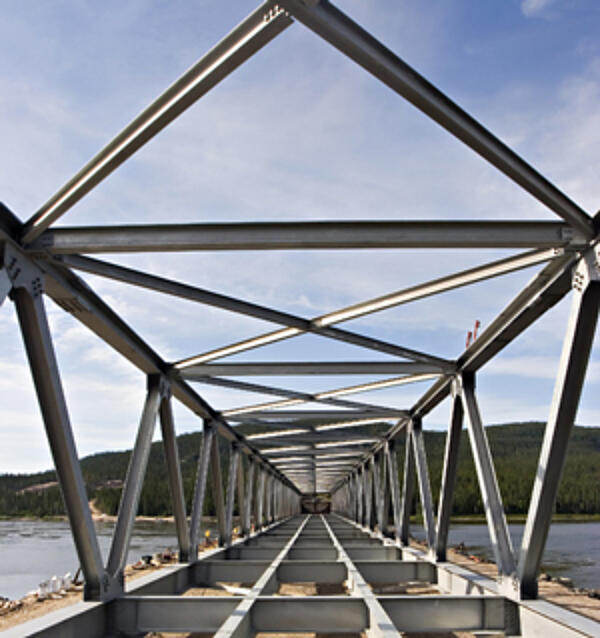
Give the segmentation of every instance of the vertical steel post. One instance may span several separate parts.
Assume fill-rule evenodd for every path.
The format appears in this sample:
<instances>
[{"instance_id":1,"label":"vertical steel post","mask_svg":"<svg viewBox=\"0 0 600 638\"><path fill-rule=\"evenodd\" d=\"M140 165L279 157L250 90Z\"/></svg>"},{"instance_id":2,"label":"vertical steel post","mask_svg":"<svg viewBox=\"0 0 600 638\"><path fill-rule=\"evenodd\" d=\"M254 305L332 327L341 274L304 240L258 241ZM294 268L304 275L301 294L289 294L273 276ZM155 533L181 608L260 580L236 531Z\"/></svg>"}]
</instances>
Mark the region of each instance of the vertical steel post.
<instances>
[{"instance_id":1,"label":"vertical steel post","mask_svg":"<svg viewBox=\"0 0 600 638\"><path fill-rule=\"evenodd\" d=\"M256 465L252 457L248 457L248 467L246 477L246 497L243 503L243 511L242 532L244 536L248 536L250 534L251 524L251 516L253 501L253 497L255 490L254 481L255 469Z\"/></svg>"},{"instance_id":2,"label":"vertical steel post","mask_svg":"<svg viewBox=\"0 0 600 638\"><path fill-rule=\"evenodd\" d=\"M475 379L473 374L462 374L462 396L464 411L468 418L468 430L477 474L483 501L491 541L499 574L501 576L512 578L516 577L516 568L512 546L492 458L486 434L483 426L475 395Z\"/></svg>"},{"instance_id":3,"label":"vertical steel post","mask_svg":"<svg viewBox=\"0 0 600 638\"><path fill-rule=\"evenodd\" d=\"M227 485L226 498L225 531L224 545L227 546L231 545L233 532L233 514L235 499L236 484L238 479L238 469L240 458L240 451L238 445L234 443L230 445L229 466Z\"/></svg>"},{"instance_id":4,"label":"vertical steel post","mask_svg":"<svg viewBox=\"0 0 600 638\"><path fill-rule=\"evenodd\" d=\"M222 546L226 542L227 534L225 515L225 509L223 485L218 438L217 432L215 435L212 439L211 458L211 477L212 491L215 503L218 529L219 545Z\"/></svg>"},{"instance_id":5,"label":"vertical steel post","mask_svg":"<svg viewBox=\"0 0 600 638\"><path fill-rule=\"evenodd\" d=\"M169 483L173 505L174 516L179 549L179 562L186 562L190 560L190 538L187 523L187 518L179 454L176 438L170 395L164 397L160 405L160 419L162 438L164 447Z\"/></svg>"},{"instance_id":6,"label":"vertical steel post","mask_svg":"<svg viewBox=\"0 0 600 638\"><path fill-rule=\"evenodd\" d=\"M42 298L42 281L34 277L31 288L18 287L13 289L13 297L46 432L67 511L75 545L85 580L85 599L92 600L101 598L109 583L103 582L104 568L88 503L88 499L78 458L74 439Z\"/></svg>"},{"instance_id":7,"label":"vertical steel post","mask_svg":"<svg viewBox=\"0 0 600 638\"><path fill-rule=\"evenodd\" d=\"M272 498L273 478L272 474L269 472L266 477L265 494L266 503L265 506L265 511L266 521L269 525L272 521Z\"/></svg>"},{"instance_id":8,"label":"vertical steel post","mask_svg":"<svg viewBox=\"0 0 600 638\"><path fill-rule=\"evenodd\" d=\"M419 489L423 521L428 549L433 550L435 542L435 524L433 510L433 502L431 491L426 453L421 418L414 417L411 421L410 427L412 431L412 437Z\"/></svg>"},{"instance_id":9,"label":"vertical steel post","mask_svg":"<svg viewBox=\"0 0 600 638\"><path fill-rule=\"evenodd\" d=\"M357 521L360 525L364 525L364 493L363 472L362 468L359 468L356 473L357 489Z\"/></svg>"},{"instance_id":10,"label":"vertical steel post","mask_svg":"<svg viewBox=\"0 0 600 638\"><path fill-rule=\"evenodd\" d=\"M365 513L364 526L372 530L372 516L373 494L372 475L371 468L365 463L363 472L364 484L365 506Z\"/></svg>"},{"instance_id":11,"label":"vertical steel post","mask_svg":"<svg viewBox=\"0 0 600 638\"><path fill-rule=\"evenodd\" d=\"M266 476L264 467L260 466L258 467L259 473L258 487L256 497L256 504L257 508L256 515L256 526L257 530L264 528L264 509L265 487L265 482Z\"/></svg>"},{"instance_id":12,"label":"vertical steel post","mask_svg":"<svg viewBox=\"0 0 600 638\"><path fill-rule=\"evenodd\" d=\"M382 526L383 524L382 532L384 535L388 535L390 530L390 517L391 495L389 488L387 475L388 473L388 467L385 455L385 451L381 451L381 465L383 497L383 507Z\"/></svg>"},{"instance_id":13,"label":"vertical steel post","mask_svg":"<svg viewBox=\"0 0 600 638\"><path fill-rule=\"evenodd\" d=\"M138 508L158 412L163 394L163 381L159 376L151 375L148 379L148 390L134 447L130 459L121 499L114 533L107 563L107 571L114 578L121 578L122 571L125 565L134 523Z\"/></svg>"},{"instance_id":14,"label":"vertical steel post","mask_svg":"<svg viewBox=\"0 0 600 638\"><path fill-rule=\"evenodd\" d=\"M410 526L410 519L413 497L415 478L415 472L412 442L412 430L409 425L406 430L404 470L400 519L400 540L401 544L406 546L409 544Z\"/></svg>"},{"instance_id":15,"label":"vertical steel post","mask_svg":"<svg viewBox=\"0 0 600 638\"><path fill-rule=\"evenodd\" d=\"M436 561L446 561L447 541L457 472L459 448L464 414L461 397L457 393L454 383L451 414L446 442L439 501L437 523L435 547Z\"/></svg>"},{"instance_id":16,"label":"vertical steel post","mask_svg":"<svg viewBox=\"0 0 600 638\"><path fill-rule=\"evenodd\" d=\"M398 468L396 446L395 441L388 442L386 441L384 449L388 468L389 489L391 496L394 525L395 540L400 541L401 517Z\"/></svg>"},{"instance_id":17,"label":"vertical steel post","mask_svg":"<svg viewBox=\"0 0 600 638\"><path fill-rule=\"evenodd\" d=\"M202 518L212 446L212 442L215 435L214 428L210 421L206 420L203 427L202 445L199 458L192 507L192 512L190 524L190 534L191 554L190 559L195 562L198 557L198 545L200 541L200 534L202 522Z\"/></svg>"},{"instance_id":18,"label":"vertical steel post","mask_svg":"<svg viewBox=\"0 0 600 638\"><path fill-rule=\"evenodd\" d=\"M378 459L371 455L370 462L374 485L375 505L376 523L380 535L383 535L383 526L384 488L384 477L382 476L381 467Z\"/></svg>"},{"instance_id":19,"label":"vertical steel post","mask_svg":"<svg viewBox=\"0 0 600 638\"><path fill-rule=\"evenodd\" d=\"M544 436L526 524L520 550L519 569L521 596L525 598L536 598L538 592L537 579L564 464L570 436L576 415L597 323L600 297L600 282L595 264L582 260L574 274L574 293L569 321L566 329L550 412Z\"/></svg>"}]
</instances>

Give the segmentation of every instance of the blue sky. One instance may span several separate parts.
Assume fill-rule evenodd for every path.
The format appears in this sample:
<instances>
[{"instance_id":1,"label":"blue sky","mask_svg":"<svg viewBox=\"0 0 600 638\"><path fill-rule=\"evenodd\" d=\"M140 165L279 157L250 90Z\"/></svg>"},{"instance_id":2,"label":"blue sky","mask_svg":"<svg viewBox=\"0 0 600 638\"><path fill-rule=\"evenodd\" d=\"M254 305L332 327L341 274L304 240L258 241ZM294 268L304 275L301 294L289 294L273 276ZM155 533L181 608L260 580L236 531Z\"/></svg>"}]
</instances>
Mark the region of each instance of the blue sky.
<instances>
[{"instance_id":1,"label":"blue sky","mask_svg":"<svg viewBox=\"0 0 600 638\"><path fill-rule=\"evenodd\" d=\"M419 112L299 24L294 24L166 129L64 216L59 224L336 219L557 219L553 214ZM257 5L245 1L89 3L66 1L49 3L3 2L0 34L0 200L25 220L123 127ZM531 0L504 2L417 2L345 0L336 4L488 127L591 214L600 204L600 44L597 37L600 7L596 2ZM106 256L111 260L309 317L509 254L505 251L388 251L292 252ZM129 447L134 439L146 385L142 375L48 300L48 308L79 453ZM454 359L462 351L465 334L478 318L484 327L534 274L533 269L349 322L345 327ZM167 360L175 360L271 329L269 324L86 276L86 280ZM569 305L567 298L481 371L478 383L482 415L486 423L546 418ZM51 464L11 302L0 307L0 472L41 470ZM237 357L241 359L376 359L372 353L314 337L305 336ZM596 341L577 422L599 426L600 360ZM427 386L422 384L355 396L359 399L407 408ZM262 401L265 397L198 385L198 390L218 409ZM266 379L275 385L314 390L361 382L363 378ZM200 422L186 410L176 407L178 432L197 430ZM444 428L449 414L446 403L428 417L425 427Z\"/></svg>"}]
</instances>

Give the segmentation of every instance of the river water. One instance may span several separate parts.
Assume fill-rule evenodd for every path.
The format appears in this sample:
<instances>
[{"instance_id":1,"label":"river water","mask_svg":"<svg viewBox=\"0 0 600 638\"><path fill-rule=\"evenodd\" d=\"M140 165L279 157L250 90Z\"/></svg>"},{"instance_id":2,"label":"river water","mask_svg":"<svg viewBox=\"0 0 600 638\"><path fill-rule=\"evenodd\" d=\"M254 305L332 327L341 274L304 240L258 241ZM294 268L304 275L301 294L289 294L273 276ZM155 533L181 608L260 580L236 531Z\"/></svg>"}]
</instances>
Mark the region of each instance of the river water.
<instances>
[{"instance_id":1,"label":"river water","mask_svg":"<svg viewBox=\"0 0 600 638\"><path fill-rule=\"evenodd\" d=\"M14 520L0 522L0 596L17 599L37 587L40 582L47 580L54 575L61 576L68 572L75 573L78 564L68 524L64 521L31 521ZM544 558L543 570L553 574L570 577L576 586L591 588L600 588L600 522L584 523L558 523L553 525L549 535ZM151 554L168 548L176 549L177 545L173 523L150 522L136 522L127 563L136 562L143 554ZM464 542L470 553L491 557L486 525L456 525L451 527L449 539L450 547ZM99 521L96 525L101 551L105 560L108 554L114 524ZM518 548L524 525L509 525L514 546ZM422 532L417 527L412 531L415 537L422 537Z\"/></svg>"}]
</instances>

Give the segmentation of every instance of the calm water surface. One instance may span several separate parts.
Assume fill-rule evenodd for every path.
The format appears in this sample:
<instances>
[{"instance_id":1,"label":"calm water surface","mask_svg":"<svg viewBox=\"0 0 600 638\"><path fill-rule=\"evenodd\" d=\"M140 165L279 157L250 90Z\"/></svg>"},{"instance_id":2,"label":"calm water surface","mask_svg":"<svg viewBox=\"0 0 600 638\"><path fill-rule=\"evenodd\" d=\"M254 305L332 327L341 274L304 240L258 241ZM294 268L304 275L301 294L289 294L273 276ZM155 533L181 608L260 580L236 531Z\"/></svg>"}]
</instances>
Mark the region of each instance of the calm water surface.
<instances>
[{"instance_id":1,"label":"calm water surface","mask_svg":"<svg viewBox=\"0 0 600 638\"><path fill-rule=\"evenodd\" d=\"M61 576L68 572L74 575L79 565L67 521L16 521L0 521L0 596L11 598L18 598L30 591L36 589L39 583L48 579L54 575ZM134 563L144 554L151 554L168 548L177 549L175 529L173 523L151 522L139 522L135 526L127 562ZM105 562L108 556L114 523L96 522L96 528L101 552Z\"/></svg>"},{"instance_id":2,"label":"calm water surface","mask_svg":"<svg viewBox=\"0 0 600 638\"><path fill-rule=\"evenodd\" d=\"M600 588L600 522L572 523L556 523L551 526L545 550L542 570L555 576L565 576L571 578L575 586L589 588ZM492 552L486 525L455 525L450 528L449 539L449 547L464 543L470 553L493 560ZM514 548L518 551L522 537L524 524L510 524L509 529ZM411 531L416 538L424 539L423 529L416 528Z\"/></svg>"},{"instance_id":3,"label":"calm water surface","mask_svg":"<svg viewBox=\"0 0 600 638\"><path fill-rule=\"evenodd\" d=\"M37 588L38 584L54 575L61 576L68 572L75 573L78 563L68 524L62 521L0 521L0 596L18 598ZM600 522L586 523L562 523L553 525L550 531L544 559L543 571L572 578L576 586L591 588L600 588ZM144 522L136 524L127 563L135 562L143 555L177 547L173 523ZM451 547L463 542L471 553L492 558L486 528L482 525L456 525L451 527L449 541ZM108 554L114 523L96 523L101 552L105 560ZM514 547L519 547L524 525L509 525ZM422 532L417 528L413 528L414 537L422 536Z\"/></svg>"}]
</instances>

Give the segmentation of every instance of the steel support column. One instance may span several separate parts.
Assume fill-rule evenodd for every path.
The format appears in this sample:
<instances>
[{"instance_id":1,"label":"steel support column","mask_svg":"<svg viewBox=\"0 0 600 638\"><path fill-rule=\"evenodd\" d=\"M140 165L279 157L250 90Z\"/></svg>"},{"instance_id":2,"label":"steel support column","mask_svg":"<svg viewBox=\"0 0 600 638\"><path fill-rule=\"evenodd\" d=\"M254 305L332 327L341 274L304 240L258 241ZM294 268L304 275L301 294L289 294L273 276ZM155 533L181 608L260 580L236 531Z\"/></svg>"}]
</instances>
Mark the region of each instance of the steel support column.
<instances>
[{"instance_id":1,"label":"steel support column","mask_svg":"<svg viewBox=\"0 0 600 638\"><path fill-rule=\"evenodd\" d=\"M204 420L202 445L199 458L192 507L192 512L190 524L190 539L192 554L190 558L192 561L196 561L198 557L198 545L200 541L200 534L208 474L210 462L210 456L212 448L212 442L215 435L214 429L209 420Z\"/></svg>"},{"instance_id":2,"label":"steel support column","mask_svg":"<svg viewBox=\"0 0 600 638\"><path fill-rule=\"evenodd\" d=\"M122 579L122 571L125 565L134 523L137 512L157 417L162 398L166 390L164 380L157 375L148 376L148 391L134 447L131 456L119 507L118 515L107 564L107 571L112 577Z\"/></svg>"},{"instance_id":3,"label":"steel support column","mask_svg":"<svg viewBox=\"0 0 600 638\"><path fill-rule=\"evenodd\" d=\"M433 506L426 453L421 419L416 417L411 420L410 429L412 434L415 462L417 473L421 506L424 526L428 548L432 551L435 541L435 524L433 512Z\"/></svg>"},{"instance_id":4,"label":"steel support column","mask_svg":"<svg viewBox=\"0 0 600 638\"><path fill-rule=\"evenodd\" d=\"M364 521L363 523L365 527L372 529L372 517L373 495L373 478L371 469L366 462L363 469L363 476L364 486L363 486L365 501Z\"/></svg>"},{"instance_id":5,"label":"steel support column","mask_svg":"<svg viewBox=\"0 0 600 638\"><path fill-rule=\"evenodd\" d=\"M446 561L447 542L454 492L456 481L460 438L462 429L464 412L461 398L454 387L450 421L446 441L438 510L435 544L435 552L437 561Z\"/></svg>"},{"instance_id":6,"label":"steel support column","mask_svg":"<svg viewBox=\"0 0 600 638\"><path fill-rule=\"evenodd\" d=\"M256 464L253 458L249 456L248 461L248 467L246 475L245 495L245 499L241 505L240 503L240 508L243 512L242 527L242 534L247 537L250 533L251 527L251 517L253 501L253 497L255 492L254 480Z\"/></svg>"},{"instance_id":7,"label":"steel support column","mask_svg":"<svg viewBox=\"0 0 600 638\"><path fill-rule=\"evenodd\" d=\"M413 498L415 479L415 469L413 448L412 441L412 431L410 427L406 431L404 470L400 519L400 538L401 544L406 546L409 544L410 524L410 518Z\"/></svg>"},{"instance_id":8,"label":"steel support column","mask_svg":"<svg viewBox=\"0 0 600 638\"><path fill-rule=\"evenodd\" d=\"M218 435L215 435L212 440L212 445L210 457L211 471L211 478L212 492L215 504L219 541L220 546L225 544L227 536L224 495L220 457Z\"/></svg>"},{"instance_id":9,"label":"steel support column","mask_svg":"<svg viewBox=\"0 0 600 638\"><path fill-rule=\"evenodd\" d=\"M73 537L85 580L85 600L101 599L110 587L110 582L103 578L104 572L100 551L89 507L88 500L76 448L42 297L42 281L34 274L27 287L14 287L12 293L43 419L61 490L64 498Z\"/></svg>"},{"instance_id":10,"label":"steel support column","mask_svg":"<svg viewBox=\"0 0 600 638\"><path fill-rule=\"evenodd\" d=\"M579 263L574 278L574 296L555 385L552 403L543 441L527 519L520 551L519 569L521 596L525 598L536 598L538 593L537 578L549 529L569 441L577 410L596 328L600 299L600 285L598 269L592 254Z\"/></svg>"},{"instance_id":11,"label":"steel support column","mask_svg":"<svg viewBox=\"0 0 600 638\"><path fill-rule=\"evenodd\" d=\"M225 532L225 536L223 544L227 546L231 545L233 530L233 514L235 498L236 485L238 481L238 472L240 461L240 453L239 448L236 444L231 444L230 449L230 453L228 475L226 497ZM241 500L239 504L241 508Z\"/></svg>"},{"instance_id":12,"label":"steel support column","mask_svg":"<svg viewBox=\"0 0 600 638\"><path fill-rule=\"evenodd\" d=\"M160 418L161 430L173 507L179 550L179 562L186 562L190 561L190 537L187 522L187 517L181 470L181 466L175 431L170 395L163 398L160 407Z\"/></svg>"},{"instance_id":13,"label":"steel support column","mask_svg":"<svg viewBox=\"0 0 600 638\"><path fill-rule=\"evenodd\" d=\"M264 518L264 510L265 488L266 471L264 467L259 466L259 474L258 487L256 497L256 527L258 530L263 528L265 523Z\"/></svg>"},{"instance_id":14,"label":"steel support column","mask_svg":"<svg viewBox=\"0 0 600 638\"><path fill-rule=\"evenodd\" d=\"M387 461L388 469L389 489L391 497L394 525L394 532L396 540L400 541L401 519L399 481L397 457L396 446L395 441L388 442L386 441L384 445L385 455Z\"/></svg>"},{"instance_id":15,"label":"steel support column","mask_svg":"<svg viewBox=\"0 0 600 638\"><path fill-rule=\"evenodd\" d=\"M501 577L515 578L516 574L516 568L512 545L488 441L481 418L475 395L475 376L464 374L462 378L462 398L464 410L468 418L468 429L474 461L482 497L492 546L498 571Z\"/></svg>"}]
</instances>

